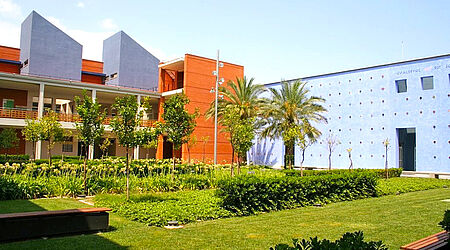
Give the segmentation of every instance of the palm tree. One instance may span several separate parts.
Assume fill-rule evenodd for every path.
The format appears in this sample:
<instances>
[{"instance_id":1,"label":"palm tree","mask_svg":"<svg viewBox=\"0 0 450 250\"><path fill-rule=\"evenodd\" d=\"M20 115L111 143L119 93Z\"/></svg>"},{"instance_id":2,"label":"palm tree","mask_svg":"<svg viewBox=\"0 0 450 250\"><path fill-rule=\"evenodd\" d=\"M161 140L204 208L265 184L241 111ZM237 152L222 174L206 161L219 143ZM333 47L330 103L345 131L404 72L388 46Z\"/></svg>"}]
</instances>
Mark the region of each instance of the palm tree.
<instances>
[{"instance_id":1,"label":"palm tree","mask_svg":"<svg viewBox=\"0 0 450 250\"><path fill-rule=\"evenodd\" d=\"M264 105L267 101L263 98L261 98L261 94L266 91L265 87L262 85L253 84L254 78L250 78L249 82L245 76L242 78L236 78L236 81L230 81L227 83L227 87L219 86L219 95L223 95L223 98L219 98L218 103L218 117L219 121L222 118L226 108L232 106L232 108L238 110L241 119L245 119L255 117L259 114ZM215 102L213 101L210 106L206 113L206 117L208 118L214 117L215 107Z\"/></svg>"},{"instance_id":2,"label":"palm tree","mask_svg":"<svg viewBox=\"0 0 450 250\"><path fill-rule=\"evenodd\" d=\"M260 97L267 89L262 85L253 84L254 78L248 79L244 76L243 78L236 78L236 81L229 81L226 86L220 86L218 90L221 97L218 100L217 110L218 114L218 122L221 123L221 121L224 117L227 110L236 110L238 113L241 120L251 119L259 115L267 103L267 99ZM213 101L210 106L205 115L207 119L214 118L215 108L215 102ZM234 148L232 148L232 166L234 163Z\"/></svg>"},{"instance_id":3,"label":"palm tree","mask_svg":"<svg viewBox=\"0 0 450 250\"><path fill-rule=\"evenodd\" d=\"M272 138L282 138L285 145L285 161L287 166L291 167L293 163L294 149L295 142L300 138L308 137L308 140L314 142L322 133L314 127L314 123L323 122L328 122L322 114L327 111L321 104L325 99L314 96L308 96L309 92L304 83L299 80L292 83L285 81L282 82L281 89L270 89L272 98L264 113L263 124L266 126L262 132L262 136Z\"/></svg>"}]
</instances>

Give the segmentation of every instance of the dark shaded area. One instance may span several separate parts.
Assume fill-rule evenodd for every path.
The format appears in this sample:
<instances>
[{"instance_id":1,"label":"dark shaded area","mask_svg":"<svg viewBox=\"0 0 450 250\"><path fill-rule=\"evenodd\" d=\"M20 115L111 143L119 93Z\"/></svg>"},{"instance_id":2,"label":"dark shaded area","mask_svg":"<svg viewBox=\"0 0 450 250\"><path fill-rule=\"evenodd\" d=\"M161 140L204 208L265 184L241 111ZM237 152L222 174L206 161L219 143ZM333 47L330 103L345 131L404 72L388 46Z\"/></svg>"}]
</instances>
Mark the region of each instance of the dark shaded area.
<instances>
[{"instance_id":1,"label":"dark shaded area","mask_svg":"<svg viewBox=\"0 0 450 250\"><path fill-rule=\"evenodd\" d=\"M93 233L115 231L115 227L108 227L109 220L107 212L86 214L75 213L71 216L63 213L59 214L57 212L62 210L49 211L27 200L0 201L0 249L23 249L22 245L29 247L32 241L33 250L39 248L78 249L100 249L128 249L98 235L83 235L87 233ZM40 216L37 221L35 216L23 216L28 212L32 212L29 214L50 214L55 213L55 216ZM74 231L84 231L82 235L74 236ZM18 218L8 218L13 217L19 214ZM36 238L33 240L25 240L30 238ZM43 235L53 235L50 237ZM12 238L8 239L12 234Z\"/></svg>"}]
</instances>

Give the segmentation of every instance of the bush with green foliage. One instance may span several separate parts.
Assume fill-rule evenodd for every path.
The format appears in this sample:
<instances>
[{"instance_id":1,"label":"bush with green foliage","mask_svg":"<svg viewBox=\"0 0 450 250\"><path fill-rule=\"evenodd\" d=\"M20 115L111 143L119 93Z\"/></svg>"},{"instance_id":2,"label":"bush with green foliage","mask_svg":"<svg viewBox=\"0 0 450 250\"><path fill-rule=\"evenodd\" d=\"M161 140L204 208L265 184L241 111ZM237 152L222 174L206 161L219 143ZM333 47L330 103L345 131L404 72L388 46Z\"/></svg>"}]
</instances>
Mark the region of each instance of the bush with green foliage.
<instances>
[{"instance_id":1,"label":"bush with green foliage","mask_svg":"<svg viewBox=\"0 0 450 250\"><path fill-rule=\"evenodd\" d=\"M447 209L444 214L444 218L443 219L439 224L444 230L450 233L450 210Z\"/></svg>"},{"instance_id":2,"label":"bush with green foliage","mask_svg":"<svg viewBox=\"0 0 450 250\"><path fill-rule=\"evenodd\" d=\"M24 163L29 161L30 159L29 155L24 154L16 155L10 155L4 156L6 155L2 154L0 156L0 164L5 164L6 162L13 163Z\"/></svg>"},{"instance_id":3,"label":"bush with green foliage","mask_svg":"<svg viewBox=\"0 0 450 250\"><path fill-rule=\"evenodd\" d=\"M155 193L135 195L131 195L129 202L124 195L97 195L95 198L95 205L104 206L111 208L115 212L127 218L147 224L150 226L166 226L168 221L175 220L182 224L202 220L207 220L228 217L232 215L231 213L220 206L220 198L214 195L214 190L205 190L201 191L187 191L164 193Z\"/></svg>"},{"instance_id":4,"label":"bush with green foliage","mask_svg":"<svg viewBox=\"0 0 450 250\"><path fill-rule=\"evenodd\" d=\"M385 169L355 169L351 170L345 169L335 169L331 170L304 170L303 172L303 176L327 175L334 174L340 174L352 172L368 172L375 173L380 178L385 178ZM401 174L403 170L402 168L391 168L387 171L389 172L389 177L400 177ZM298 170L283 170L284 173L288 176L300 176L301 174L302 173Z\"/></svg>"},{"instance_id":5,"label":"bush with green foliage","mask_svg":"<svg viewBox=\"0 0 450 250\"><path fill-rule=\"evenodd\" d=\"M351 200L376 196L376 189L377 179L374 173L357 172L337 175L329 175L302 177L289 176L287 177L268 177L246 176L242 175L232 179L226 179L219 182L218 194L223 200L223 207L232 212L240 215L244 215L273 210L279 210L311 205L318 203L323 204L336 201Z\"/></svg>"},{"instance_id":6,"label":"bush with green foliage","mask_svg":"<svg viewBox=\"0 0 450 250\"><path fill-rule=\"evenodd\" d=\"M432 189L437 188L450 187L450 180L446 179L422 178L411 178L399 177L401 178L380 179L378 180L377 191L377 195L380 196L387 195L404 193Z\"/></svg>"},{"instance_id":7,"label":"bush with green foliage","mask_svg":"<svg viewBox=\"0 0 450 250\"><path fill-rule=\"evenodd\" d=\"M364 235L362 231L358 231L353 233L347 232L339 239L334 242L326 239L319 240L317 237L312 238L311 236L309 240L303 239L299 241L298 239L293 239L293 246L289 246L288 244L278 244L274 247L269 248L272 250L295 250L297 249L302 250L306 249L313 250L339 250L346 249L350 250L354 249L377 250L387 250L388 248L384 245L382 241L364 241Z\"/></svg>"}]
</instances>

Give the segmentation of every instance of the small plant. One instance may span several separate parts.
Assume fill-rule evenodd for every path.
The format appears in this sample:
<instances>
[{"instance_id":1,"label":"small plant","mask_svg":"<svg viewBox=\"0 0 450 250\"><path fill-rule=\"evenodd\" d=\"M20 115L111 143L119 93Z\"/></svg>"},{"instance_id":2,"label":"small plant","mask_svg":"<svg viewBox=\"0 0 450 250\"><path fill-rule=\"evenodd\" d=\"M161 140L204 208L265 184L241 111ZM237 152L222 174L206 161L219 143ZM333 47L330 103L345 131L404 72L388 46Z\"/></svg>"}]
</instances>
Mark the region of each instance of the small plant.
<instances>
[{"instance_id":1,"label":"small plant","mask_svg":"<svg viewBox=\"0 0 450 250\"><path fill-rule=\"evenodd\" d=\"M349 171L353 170L353 165L352 156L351 151L352 153L352 148L348 148L347 150L350 162L349 170L351 170Z\"/></svg>"},{"instance_id":2,"label":"small plant","mask_svg":"<svg viewBox=\"0 0 450 250\"><path fill-rule=\"evenodd\" d=\"M274 247L269 248L272 250L294 250L299 249L320 250L327 249L331 250L346 249L354 249L377 250L383 250L388 249L383 243L382 241L364 241L364 235L362 231L358 231L352 233L348 232L344 234L341 238L333 242L329 240L325 239L320 240L316 237L312 238L311 236L309 240L301 239L303 240L293 239L293 247L286 244L279 244Z\"/></svg>"},{"instance_id":3,"label":"small plant","mask_svg":"<svg viewBox=\"0 0 450 250\"><path fill-rule=\"evenodd\" d=\"M385 148L385 165L386 179L390 178L389 177L388 168L388 151L390 148L390 142L388 138L386 138L383 142L383 144Z\"/></svg>"}]
</instances>

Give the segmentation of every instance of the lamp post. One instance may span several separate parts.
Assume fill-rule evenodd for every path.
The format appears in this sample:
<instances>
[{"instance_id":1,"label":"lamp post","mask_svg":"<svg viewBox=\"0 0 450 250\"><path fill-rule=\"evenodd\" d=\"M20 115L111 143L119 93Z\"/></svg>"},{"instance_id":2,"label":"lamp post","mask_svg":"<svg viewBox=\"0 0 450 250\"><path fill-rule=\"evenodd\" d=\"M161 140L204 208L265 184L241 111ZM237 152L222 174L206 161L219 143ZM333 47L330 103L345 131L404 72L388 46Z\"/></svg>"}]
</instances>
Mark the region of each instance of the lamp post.
<instances>
[{"instance_id":1,"label":"lamp post","mask_svg":"<svg viewBox=\"0 0 450 250\"><path fill-rule=\"evenodd\" d=\"M217 162L217 143L218 123L217 119L218 113L218 96L219 98L218 91L218 85L224 83L224 78L220 79L219 76L219 67L223 67L223 63L219 63L219 50L217 50L216 69L212 74L216 76L215 87L210 91L215 93L215 99L214 128L214 163L216 166Z\"/></svg>"}]
</instances>

